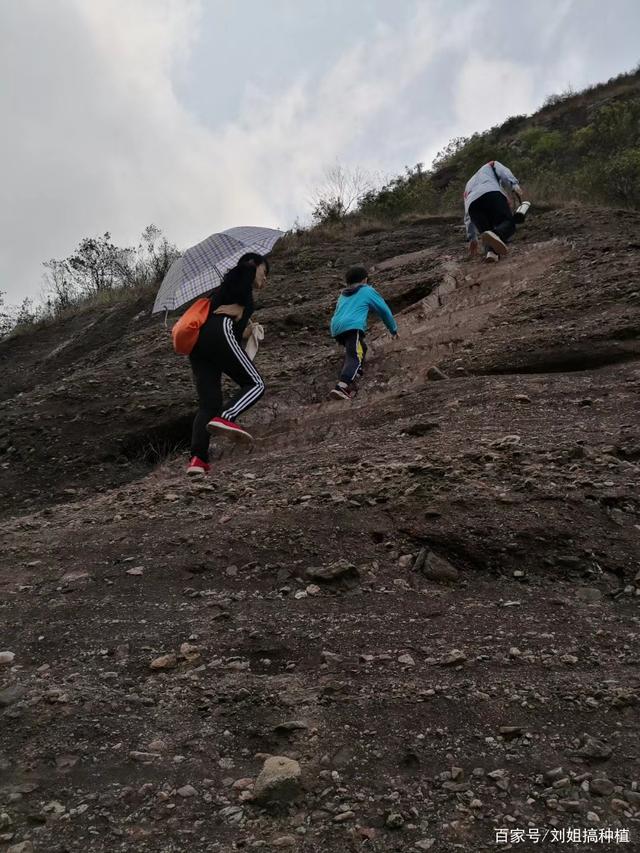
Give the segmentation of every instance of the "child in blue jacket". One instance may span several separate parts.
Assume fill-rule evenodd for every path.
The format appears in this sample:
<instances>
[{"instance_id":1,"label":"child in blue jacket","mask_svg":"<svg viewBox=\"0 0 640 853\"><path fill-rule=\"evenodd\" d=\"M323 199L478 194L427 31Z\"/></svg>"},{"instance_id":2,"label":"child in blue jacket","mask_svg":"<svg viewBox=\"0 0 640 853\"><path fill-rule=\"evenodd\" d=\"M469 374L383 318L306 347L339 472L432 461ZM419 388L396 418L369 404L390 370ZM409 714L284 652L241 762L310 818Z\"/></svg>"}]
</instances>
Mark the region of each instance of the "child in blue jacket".
<instances>
[{"instance_id":1,"label":"child in blue jacket","mask_svg":"<svg viewBox=\"0 0 640 853\"><path fill-rule=\"evenodd\" d=\"M330 331L332 336L345 347L345 356L343 368L338 383L330 393L333 398L348 400L352 399L356 392L355 382L358 376L362 376L367 347L364 339L367 328L368 313L371 309L379 315L394 338L397 338L398 331L396 322L389 307L381 296L368 282L368 272L363 266L356 266L349 269L346 274L346 287L340 295L331 323Z\"/></svg>"}]
</instances>

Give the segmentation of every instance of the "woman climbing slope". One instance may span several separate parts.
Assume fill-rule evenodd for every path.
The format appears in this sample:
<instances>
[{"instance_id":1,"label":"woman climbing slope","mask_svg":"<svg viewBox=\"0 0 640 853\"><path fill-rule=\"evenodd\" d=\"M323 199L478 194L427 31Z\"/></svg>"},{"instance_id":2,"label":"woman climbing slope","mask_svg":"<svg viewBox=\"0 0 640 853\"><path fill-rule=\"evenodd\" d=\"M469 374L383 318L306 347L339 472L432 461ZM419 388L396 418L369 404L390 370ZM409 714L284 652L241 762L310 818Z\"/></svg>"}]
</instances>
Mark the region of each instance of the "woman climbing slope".
<instances>
[{"instance_id":1,"label":"woman climbing slope","mask_svg":"<svg viewBox=\"0 0 640 853\"><path fill-rule=\"evenodd\" d=\"M237 418L258 401L265 391L265 385L258 371L242 348L242 340L251 334L250 318L254 310L253 288L260 289L266 285L269 268L266 258L256 253L247 253L241 257L236 266L226 273L219 287L213 292L208 318L200 328L198 339L189 356L199 401L199 408L193 423L190 462L186 472L190 475L201 475L209 472L209 446L211 434L221 433L231 438L252 441L250 434L236 423ZM224 408L222 397L222 374L233 380L240 388Z\"/></svg>"},{"instance_id":2,"label":"woman climbing slope","mask_svg":"<svg viewBox=\"0 0 640 853\"><path fill-rule=\"evenodd\" d=\"M517 179L509 169L496 159L482 166L467 182L464 190L465 225L471 256L477 255L479 250L478 239L482 242L486 251L485 259L490 262L495 262L508 253L507 243L516 231L516 224L522 220L517 218L512 211L512 199L516 200L519 206L522 202L522 190Z\"/></svg>"}]
</instances>

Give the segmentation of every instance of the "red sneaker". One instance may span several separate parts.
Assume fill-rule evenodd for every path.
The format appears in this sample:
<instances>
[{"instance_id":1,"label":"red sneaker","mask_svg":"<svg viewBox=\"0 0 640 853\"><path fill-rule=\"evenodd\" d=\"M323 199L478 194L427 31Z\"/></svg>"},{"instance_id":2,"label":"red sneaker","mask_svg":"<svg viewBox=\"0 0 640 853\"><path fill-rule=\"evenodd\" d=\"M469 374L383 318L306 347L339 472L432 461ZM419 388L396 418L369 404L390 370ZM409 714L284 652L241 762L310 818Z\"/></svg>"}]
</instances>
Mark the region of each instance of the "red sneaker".
<instances>
[{"instance_id":1,"label":"red sneaker","mask_svg":"<svg viewBox=\"0 0 640 853\"><path fill-rule=\"evenodd\" d=\"M191 476L201 476L209 473L211 467L210 464L205 462L195 455L191 459L185 473Z\"/></svg>"},{"instance_id":2,"label":"red sneaker","mask_svg":"<svg viewBox=\"0 0 640 853\"><path fill-rule=\"evenodd\" d=\"M354 386L350 386L344 383L340 382L330 391L330 397L345 400L351 400L355 398L357 392Z\"/></svg>"},{"instance_id":3,"label":"red sneaker","mask_svg":"<svg viewBox=\"0 0 640 853\"><path fill-rule=\"evenodd\" d=\"M225 433L231 438L235 440L242 440L252 442L253 438L250 433L241 427L236 423L225 419L221 417L215 417L207 424L207 430L211 433L215 433L218 431Z\"/></svg>"}]
</instances>

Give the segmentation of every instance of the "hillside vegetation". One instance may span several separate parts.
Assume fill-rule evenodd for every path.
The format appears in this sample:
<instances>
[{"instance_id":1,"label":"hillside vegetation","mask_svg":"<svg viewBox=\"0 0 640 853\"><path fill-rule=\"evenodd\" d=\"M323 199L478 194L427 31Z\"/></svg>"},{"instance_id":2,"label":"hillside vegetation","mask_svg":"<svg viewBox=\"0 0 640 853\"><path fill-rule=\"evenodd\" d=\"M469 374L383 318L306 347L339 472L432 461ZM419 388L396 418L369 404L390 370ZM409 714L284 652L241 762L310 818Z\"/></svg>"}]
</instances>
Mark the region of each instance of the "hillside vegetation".
<instances>
[{"instance_id":1,"label":"hillside vegetation","mask_svg":"<svg viewBox=\"0 0 640 853\"><path fill-rule=\"evenodd\" d=\"M501 125L467 138L454 139L437 157L430 172L419 164L393 180L380 190L363 194L357 213L361 216L389 218L408 213L435 213L459 209L465 181L485 162L494 158L506 163L522 182L532 199L558 202L577 201L606 206L640 207L640 69L581 92L549 97L543 108L532 116L513 116Z\"/></svg>"}]
</instances>

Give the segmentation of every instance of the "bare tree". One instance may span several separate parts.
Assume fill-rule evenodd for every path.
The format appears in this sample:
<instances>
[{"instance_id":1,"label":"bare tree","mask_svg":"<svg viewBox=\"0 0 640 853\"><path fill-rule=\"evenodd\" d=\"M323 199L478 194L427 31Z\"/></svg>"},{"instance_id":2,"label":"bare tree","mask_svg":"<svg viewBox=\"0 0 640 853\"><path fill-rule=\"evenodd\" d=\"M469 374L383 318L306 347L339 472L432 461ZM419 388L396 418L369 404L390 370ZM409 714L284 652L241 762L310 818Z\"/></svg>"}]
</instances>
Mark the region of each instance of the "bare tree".
<instances>
[{"instance_id":1,"label":"bare tree","mask_svg":"<svg viewBox=\"0 0 640 853\"><path fill-rule=\"evenodd\" d=\"M44 284L46 300L51 307L51 311L55 312L63 310L74 304L79 294L73 275L66 260L52 259L42 264L46 270L44 277Z\"/></svg>"},{"instance_id":2,"label":"bare tree","mask_svg":"<svg viewBox=\"0 0 640 853\"><path fill-rule=\"evenodd\" d=\"M14 326L14 321L13 319L7 310L4 298L5 294L4 292L0 292L0 338L8 334Z\"/></svg>"},{"instance_id":3,"label":"bare tree","mask_svg":"<svg viewBox=\"0 0 640 853\"><path fill-rule=\"evenodd\" d=\"M110 233L106 232L99 238L85 238L81 241L73 255L66 259L66 263L82 289L86 292L98 293L112 288L123 283L128 283L130 276L129 251L125 249L120 249L112 243Z\"/></svg>"},{"instance_id":4,"label":"bare tree","mask_svg":"<svg viewBox=\"0 0 640 853\"><path fill-rule=\"evenodd\" d=\"M141 239L142 243L138 253L146 255L143 261L147 275L152 283L158 283L163 279L172 263L178 258L179 252L176 246L168 241L158 226L151 224L143 231Z\"/></svg>"},{"instance_id":5,"label":"bare tree","mask_svg":"<svg viewBox=\"0 0 640 853\"><path fill-rule=\"evenodd\" d=\"M15 327L26 326L32 325L42 319L42 311L40 307L34 304L33 300L26 296L21 303L14 309Z\"/></svg>"},{"instance_id":6,"label":"bare tree","mask_svg":"<svg viewBox=\"0 0 640 853\"><path fill-rule=\"evenodd\" d=\"M113 243L109 231L99 237L85 237L69 257L62 259L52 259L44 263L46 271L44 276L45 286L44 303L54 315L82 299L104 291L138 285L155 284L161 281L170 266L179 255L177 248L169 242L157 226L151 225L145 229L137 246L120 248Z\"/></svg>"},{"instance_id":7,"label":"bare tree","mask_svg":"<svg viewBox=\"0 0 640 853\"><path fill-rule=\"evenodd\" d=\"M310 202L312 209L312 216L315 222L337 221L356 209L363 198L375 189L376 183L372 176L360 167L346 167L338 163L325 169L323 183L313 192Z\"/></svg>"}]
</instances>

